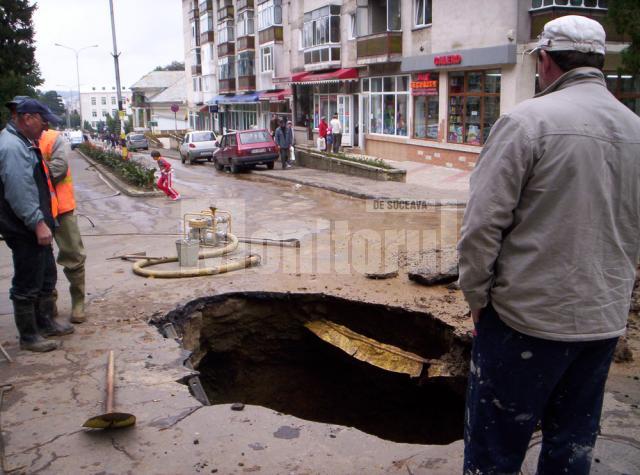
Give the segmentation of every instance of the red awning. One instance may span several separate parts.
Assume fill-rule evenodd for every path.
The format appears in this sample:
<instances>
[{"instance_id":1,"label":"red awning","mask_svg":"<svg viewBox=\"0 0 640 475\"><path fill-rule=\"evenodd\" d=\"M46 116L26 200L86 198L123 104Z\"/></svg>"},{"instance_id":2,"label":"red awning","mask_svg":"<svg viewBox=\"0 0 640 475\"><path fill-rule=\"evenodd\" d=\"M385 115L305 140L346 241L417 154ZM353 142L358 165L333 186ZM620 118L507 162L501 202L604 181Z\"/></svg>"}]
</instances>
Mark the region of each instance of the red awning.
<instances>
[{"instance_id":1,"label":"red awning","mask_svg":"<svg viewBox=\"0 0 640 475\"><path fill-rule=\"evenodd\" d=\"M343 68L331 72L319 73L299 73L292 76L291 83L295 84L332 83L343 81L353 81L358 79L358 70L355 68Z\"/></svg>"},{"instance_id":2,"label":"red awning","mask_svg":"<svg viewBox=\"0 0 640 475\"><path fill-rule=\"evenodd\" d=\"M289 88L284 90L264 92L260 93L259 100L267 100L271 102L277 102L284 101L288 97L292 96L292 90Z\"/></svg>"},{"instance_id":3,"label":"red awning","mask_svg":"<svg viewBox=\"0 0 640 475\"><path fill-rule=\"evenodd\" d=\"M206 104L200 108L199 111L203 113L208 113L209 111L209 106L210 105Z\"/></svg>"}]
</instances>

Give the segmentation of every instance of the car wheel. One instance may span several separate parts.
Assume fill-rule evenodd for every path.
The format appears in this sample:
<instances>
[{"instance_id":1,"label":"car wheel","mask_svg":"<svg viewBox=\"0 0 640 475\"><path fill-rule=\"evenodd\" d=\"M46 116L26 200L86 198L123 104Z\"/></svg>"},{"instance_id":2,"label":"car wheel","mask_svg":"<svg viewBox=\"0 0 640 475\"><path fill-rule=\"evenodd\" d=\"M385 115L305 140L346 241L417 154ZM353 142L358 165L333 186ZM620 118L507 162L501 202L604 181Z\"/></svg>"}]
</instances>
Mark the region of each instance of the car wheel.
<instances>
[{"instance_id":1,"label":"car wheel","mask_svg":"<svg viewBox=\"0 0 640 475\"><path fill-rule=\"evenodd\" d=\"M212 157L208 157L207 160L208 162L212 162L213 158L212 160Z\"/></svg>"},{"instance_id":2,"label":"car wheel","mask_svg":"<svg viewBox=\"0 0 640 475\"><path fill-rule=\"evenodd\" d=\"M238 173L241 169L238 165L232 163L230 166L230 170L232 174L234 174Z\"/></svg>"},{"instance_id":3,"label":"car wheel","mask_svg":"<svg viewBox=\"0 0 640 475\"><path fill-rule=\"evenodd\" d=\"M190 156L188 156L188 161L190 165L193 165L196 161L195 159Z\"/></svg>"},{"instance_id":4,"label":"car wheel","mask_svg":"<svg viewBox=\"0 0 640 475\"><path fill-rule=\"evenodd\" d=\"M216 159L214 161L214 166L217 171L222 171L224 170L224 166Z\"/></svg>"},{"instance_id":5,"label":"car wheel","mask_svg":"<svg viewBox=\"0 0 640 475\"><path fill-rule=\"evenodd\" d=\"M267 169L269 170L273 170L275 166L275 162L272 161L272 162L267 163Z\"/></svg>"}]
</instances>

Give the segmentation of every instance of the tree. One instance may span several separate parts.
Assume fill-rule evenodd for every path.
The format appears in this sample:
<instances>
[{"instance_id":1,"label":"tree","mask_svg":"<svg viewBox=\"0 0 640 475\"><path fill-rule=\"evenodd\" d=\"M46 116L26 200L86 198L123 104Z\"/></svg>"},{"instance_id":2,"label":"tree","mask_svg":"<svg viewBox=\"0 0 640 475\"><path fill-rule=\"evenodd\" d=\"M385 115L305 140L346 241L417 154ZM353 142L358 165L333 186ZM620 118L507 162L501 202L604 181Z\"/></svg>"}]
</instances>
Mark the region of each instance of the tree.
<instances>
[{"instance_id":1,"label":"tree","mask_svg":"<svg viewBox=\"0 0 640 475\"><path fill-rule=\"evenodd\" d=\"M97 132L100 134L102 134L105 130L106 125L105 122L101 120L101 121L98 122L96 126Z\"/></svg>"},{"instance_id":2,"label":"tree","mask_svg":"<svg viewBox=\"0 0 640 475\"><path fill-rule=\"evenodd\" d=\"M84 123L83 129L91 133L95 132L94 131L93 127L91 126L90 122L85 120Z\"/></svg>"},{"instance_id":3,"label":"tree","mask_svg":"<svg viewBox=\"0 0 640 475\"><path fill-rule=\"evenodd\" d=\"M1 0L0 9L0 104L4 104L16 95L24 95L35 96L35 88L42 83L38 66L35 60L34 31L32 20L33 13L37 5L30 5L29 0ZM2 107L0 111L0 128L4 126L9 117L6 108Z\"/></svg>"},{"instance_id":4,"label":"tree","mask_svg":"<svg viewBox=\"0 0 640 475\"><path fill-rule=\"evenodd\" d=\"M153 70L156 71L184 71L185 69L185 63L174 60L169 65L163 66L158 66Z\"/></svg>"},{"instance_id":5,"label":"tree","mask_svg":"<svg viewBox=\"0 0 640 475\"><path fill-rule=\"evenodd\" d=\"M77 110L73 110L70 115L70 126L75 129L80 127L81 119L79 114Z\"/></svg>"},{"instance_id":6,"label":"tree","mask_svg":"<svg viewBox=\"0 0 640 475\"><path fill-rule=\"evenodd\" d=\"M618 33L628 35L631 40L631 45L621 52L622 59L623 71L632 74L640 74L640 2L637 0L609 0L608 5L608 16Z\"/></svg>"},{"instance_id":7,"label":"tree","mask_svg":"<svg viewBox=\"0 0 640 475\"><path fill-rule=\"evenodd\" d=\"M66 114L66 110L61 96L59 96L57 92L53 90L44 93L38 92L38 99L44 104L56 115L60 117L64 116Z\"/></svg>"}]
</instances>

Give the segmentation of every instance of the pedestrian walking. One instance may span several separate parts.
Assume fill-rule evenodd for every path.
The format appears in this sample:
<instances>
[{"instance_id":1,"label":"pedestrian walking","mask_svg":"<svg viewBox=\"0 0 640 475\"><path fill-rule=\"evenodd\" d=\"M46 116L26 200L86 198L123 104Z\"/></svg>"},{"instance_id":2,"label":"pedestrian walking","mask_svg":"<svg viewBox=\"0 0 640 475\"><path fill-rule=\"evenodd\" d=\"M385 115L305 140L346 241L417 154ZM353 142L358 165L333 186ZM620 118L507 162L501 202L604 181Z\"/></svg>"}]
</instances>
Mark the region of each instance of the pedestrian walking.
<instances>
[{"instance_id":1,"label":"pedestrian walking","mask_svg":"<svg viewBox=\"0 0 640 475\"><path fill-rule=\"evenodd\" d=\"M75 324L86 322L85 309L85 268L86 254L77 221L77 217L74 213L76 206L72 176L62 134L55 130L45 130L39 140L39 148L48 166L58 202L58 225L54 232L54 238L58 247L57 263L61 266L68 281L72 307L70 321ZM53 297L57 297L56 292Z\"/></svg>"},{"instance_id":2,"label":"pedestrian walking","mask_svg":"<svg viewBox=\"0 0 640 475\"><path fill-rule=\"evenodd\" d=\"M465 473L518 473L538 421L543 429L537 473L588 474L599 426L605 382L618 338L625 330L640 250L640 182L639 155L640 119L607 90L604 74L605 33L599 22L580 16L563 16L547 23L534 50L542 93L518 105L494 124L471 178L470 197L464 217L459 245L460 286L469 305L477 333L474 337L465 416Z\"/></svg>"},{"instance_id":3,"label":"pedestrian walking","mask_svg":"<svg viewBox=\"0 0 640 475\"><path fill-rule=\"evenodd\" d=\"M332 145L333 149L333 153L339 153L340 151L342 139L342 126L338 118L338 114L334 114L331 120L329 125L330 125L333 141Z\"/></svg>"},{"instance_id":4,"label":"pedestrian walking","mask_svg":"<svg viewBox=\"0 0 640 475\"><path fill-rule=\"evenodd\" d=\"M157 150L153 150L150 155L158 164L160 171L160 177L157 183L157 187L165 193L170 198L175 201L180 199L180 195L173 187L172 180L173 182L173 170L171 165L168 161L161 157L161 155Z\"/></svg>"},{"instance_id":5,"label":"pedestrian walking","mask_svg":"<svg viewBox=\"0 0 640 475\"><path fill-rule=\"evenodd\" d=\"M276 131L275 137L275 141L278 146L280 150L280 158L282 162L282 169L289 168L291 167L289 160L290 148L293 144L293 133L291 127L287 127L286 122L283 118L280 122L280 125Z\"/></svg>"},{"instance_id":6,"label":"pedestrian walking","mask_svg":"<svg viewBox=\"0 0 640 475\"><path fill-rule=\"evenodd\" d=\"M329 151L328 143L327 141L328 129L328 125L324 119L325 118L321 118L319 124L318 131L319 129L319 137L324 143L324 149L325 151Z\"/></svg>"},{"instance_id":7,"label":"pedestrian walking","mask_svg":"<svg viewBox=\"0 0 640 475\"><path fill-rule=\"evenodd\" d=\"M56 285L57 273L51 244L57 211L57 200L47 167L35 143L49 123L54 124L60 122L49 109L38 101L30 99L15 100L5 104L12 112L12 119L0 134L0 232L12 252L14 271L10 292L21 349L37 352L54 351L60 344L56 341L45 340L44 337L64 335L75 331L70 324L58 322L53 316L52 294Z\"/></svg>"}]
</instances>

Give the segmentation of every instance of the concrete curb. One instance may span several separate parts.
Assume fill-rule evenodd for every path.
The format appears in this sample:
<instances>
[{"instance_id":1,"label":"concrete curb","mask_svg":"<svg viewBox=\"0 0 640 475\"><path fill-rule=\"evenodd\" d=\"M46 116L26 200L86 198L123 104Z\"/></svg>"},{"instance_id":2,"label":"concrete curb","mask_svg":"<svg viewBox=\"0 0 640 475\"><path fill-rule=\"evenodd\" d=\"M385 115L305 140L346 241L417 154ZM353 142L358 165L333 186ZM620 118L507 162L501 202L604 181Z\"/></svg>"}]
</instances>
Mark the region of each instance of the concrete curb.
<instances>
[{"instance_id":1,"label":"concrete curb","mask_svg":"<svg viewBox=\"0 0 640 475\"><path fill-rule=\"evenodd\" d=\"M132 185L124 182L111 171L100 163L84 154L80 150L76 150L84 159L97 169L99 173L101 173L105 180L109 182L112 186L125 195L132 197L150 197L163 196L162 191L141 191Z\"/></svg>"},{"instance_id":2,"label":"concrete curb","mask_svg":"<svg viewBox=\"0 0 640 475\"><path fill-rule=\"evenodd\" d=\"M323 189L337 193L361 199L384 200L391 200L415 202L419 201L428 207L441 207L445 206L460 207L466 207L468 200L444 199L429 199L419 200L398 196L384 195L372 193L367 193L318 182L298 177L288 177L285 175L275 175L261 173L259 176L272 179L285 181L313 187Z\"/></svg>"}]
</instances>

